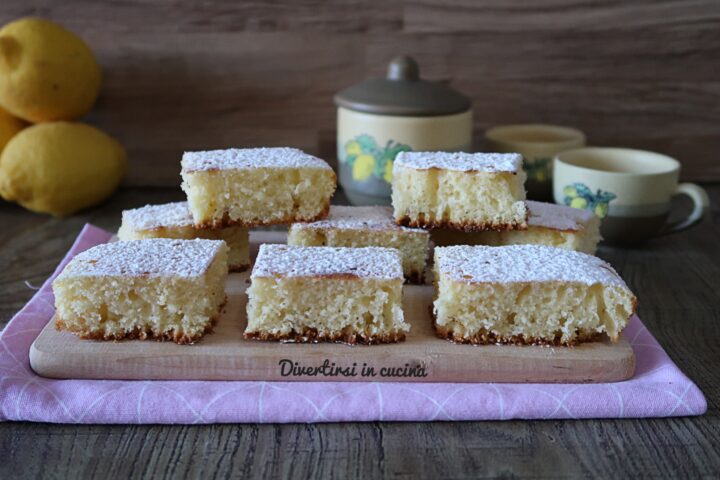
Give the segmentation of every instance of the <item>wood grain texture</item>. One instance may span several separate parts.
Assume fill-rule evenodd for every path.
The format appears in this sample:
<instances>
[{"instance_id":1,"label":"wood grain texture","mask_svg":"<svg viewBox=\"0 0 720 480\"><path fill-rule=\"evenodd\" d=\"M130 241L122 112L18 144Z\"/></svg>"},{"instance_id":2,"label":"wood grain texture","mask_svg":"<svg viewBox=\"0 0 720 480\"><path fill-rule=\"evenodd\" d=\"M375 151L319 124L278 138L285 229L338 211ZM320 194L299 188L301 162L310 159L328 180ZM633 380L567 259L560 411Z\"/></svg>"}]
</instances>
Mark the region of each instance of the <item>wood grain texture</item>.
<instances>
[{"instance_id":1,"label":"wood grain texture","mask_svg":"<svg viewBox=\"0 0 720 480\"><path fill-rule=\"evenodd\" d=\"M522 122L548 122L575 126L587 132L590 144L646 148L673 155L683 162L683 176L688 179L720 180L720 79L714 69L720 61L720 3L713 0L669 1L611 1L545 0L538 2L480 0L421 1L381 0L282 1L262 2L157 0L102 2L87 0L4 0L0 5L0 24L27 14L53 18L84 37L96 53L106 75L100 100L88 119L119 138L128 150L131 167L125 184L177 186L181 151L230 146L293 145L335 162L335 110L331 98L335 92L366 77L384 75L388 60L401 53L416 56L427 79L448 79L474 102L476 146L483 149L482 132L491 125Z\"/></svg>"},{"instance_id":2,"label":"wood grain texture","mask_svg":"<svg viewBox=\"0 0 720 480\"><path fill-rule=\"evenodd\" d=\"M389 345L287 344L244 339L242 335L247 324L246 292L250 271L229 275L225 287L227 303L213 331L192 347L165 342L143 341L101 342L82 340L70 333L58 331L51 320L31 346L30 361L32 368L40 375L56 378L120 379L141 380L208 380L429 382L591 383L621 381L633 376L635 369L635 357L629 343L623 338L614 343L607 339L571 347L518 346L508 345L456 345L435 336L430 311L435 289L430 285L405 285L403 293L404 315L411 328L404 342ZM356 366L354 376L316 376L283 374L282 364L289 361L311 369L326 362L348 370ZM260 243L285 243L285 232L251 232L251 251L255 256ZM388 376L383 374L384 369L402 369L409 365L417 374ZM375 371L375 377L360 374L366 365Z\"/></svg>"},{"instance_id":3,"label":"wood grain texture","mask_svg":"<svg viewBox=\"0 0 720 480\"><path fill-rule=\"evenodd\" d=\"M600 248L600 255L616 267L640 299L639 315L679 367L695 381L708 398L708 413L702 417L632 420L466 422L281 425L138 426L72 426L20 423L0 423L0 478L106 478L238 477L243 478L475 478L480 477L711 478L720 477L720 370L716 367L720 352L717 329L720 319L720 251L716 245L720 234L720 185L708 186L712 208L708 220L688 232L659 238L638 249ZM125 189L103 205L63 221L29 213L13 205L0 202L0 325L34 294L24 281L36 286L50 274L87 220L111 230L119 226L121 209L183 198L179 190ZM677 207L690 209L684 199L679 199Z\"/></svg>"}]
</instances>

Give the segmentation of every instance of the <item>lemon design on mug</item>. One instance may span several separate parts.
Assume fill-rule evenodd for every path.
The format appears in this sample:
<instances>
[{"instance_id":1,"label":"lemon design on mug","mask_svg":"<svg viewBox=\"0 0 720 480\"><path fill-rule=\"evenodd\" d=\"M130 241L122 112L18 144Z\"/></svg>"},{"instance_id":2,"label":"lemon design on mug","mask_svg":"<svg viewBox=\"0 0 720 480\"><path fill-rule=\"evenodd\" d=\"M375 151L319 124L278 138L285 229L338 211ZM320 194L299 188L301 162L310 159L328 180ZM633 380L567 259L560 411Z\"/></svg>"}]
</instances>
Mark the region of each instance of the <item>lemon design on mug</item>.
<instances>
[{"instance_id":1,"label":"lemon design on mug","mask_svg":"<svg viewBox=\"0 0 720 480\"><path fill-rule=\"evenodd\" d=\"M609 209L609 203L618 196L611 192L598 189L595 194L584 183L574 183L563 188L564 199L564 204L573 208L589 210L602 219L607 216Z\"/></svg>"},{"instance_id":2,"label":"lemon design on mug","mask_svg":"<svg viewBox=\"0 0 720 480\"><path fill-rule=\"evenodd\" d=\"M357 181L364 181L374 177L385 182L390 183L392 179L393 162L397 154L403 151L412 151L411 147L404 144L389 140L384 147L379 146L376 140L370 135L364 134L357 136L353 139L347 142L344 147L344 157L343 161L351 167L352 178Z\"/></svg>"},{"instance_id":3,"label":"lemon design on mug","mask_svg":"<svg viewBox=\"0 0 720 480\"><path fill-rule=\"evenodd\" d=\"M345 149L347 155L359 155L362 153L362 149L360 145L356 140L351 140L353 141L348 142Z\"/></svg>"},{"instance_id":4,"label":"lemon design on mug","mask_svg":"<svg viewBox=\"0 0 720 480\"><path fill-rule=\"evenodd\" d=\"M373 155L367 154L362 154L357 156L352 167L352 175L355 180L361 181L366 179L371 176L375 167L375 159Z\"/></svg>"},{"instance_id":5,"label":"lemon design on mug","mask_svg":"<svg viewBox=\"0 0 720 480\"><path fill-rule=\"evenodd\" d=\"M386 162L385 167L384 177L383 177L386 182L391 183L392 180L393 166L394 161L391 159Z\"/></svg>"},{"instance_id":6,"label":"lemon design on mug","mask_svg":"<svg viewBox=\"0 0 720 480\"><path fill-rule=\"evenodd\" d=\"M595 206L594 212L598 217L602 218L606 217L608 213L609 207L607 203L603 203L605 204L599 204Z\"/></svg>"},{"instance_id":7,"label":"lemon design on mug","mask_svg":"<svg viewBox=\"0 0 720 480\"><path fill-rule=\"evenodd\" d=\"M573 208L580 209L584 209L588 206L588 202L585 198L581 197L576 197L571 200L570 205Z\"/></svg>"}]
</instances>

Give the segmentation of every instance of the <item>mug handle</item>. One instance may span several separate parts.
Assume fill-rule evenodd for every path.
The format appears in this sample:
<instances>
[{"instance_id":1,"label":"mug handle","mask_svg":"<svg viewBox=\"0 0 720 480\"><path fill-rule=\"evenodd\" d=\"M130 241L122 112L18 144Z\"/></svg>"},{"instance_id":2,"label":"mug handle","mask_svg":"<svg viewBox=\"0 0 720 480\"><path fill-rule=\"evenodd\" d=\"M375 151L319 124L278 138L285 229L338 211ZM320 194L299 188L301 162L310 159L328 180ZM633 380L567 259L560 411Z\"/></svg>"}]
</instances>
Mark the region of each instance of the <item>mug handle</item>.
<instances>
[{"instance_id":1,"label":"mug handle","mask_svg":"<svg viewBox=\"0 0 720 480\"><path fill-rule=\"evenodd\" d=\"M692 212L684 220L668 225L662 233L667 234L684 230L696 224L702 219L705 212L709 207L709 198L705 190L701 187L692 183L681 183L677 186L673 195L679 195L683 194L689 196L694 205Z\"/></svg>"}]
</instances>

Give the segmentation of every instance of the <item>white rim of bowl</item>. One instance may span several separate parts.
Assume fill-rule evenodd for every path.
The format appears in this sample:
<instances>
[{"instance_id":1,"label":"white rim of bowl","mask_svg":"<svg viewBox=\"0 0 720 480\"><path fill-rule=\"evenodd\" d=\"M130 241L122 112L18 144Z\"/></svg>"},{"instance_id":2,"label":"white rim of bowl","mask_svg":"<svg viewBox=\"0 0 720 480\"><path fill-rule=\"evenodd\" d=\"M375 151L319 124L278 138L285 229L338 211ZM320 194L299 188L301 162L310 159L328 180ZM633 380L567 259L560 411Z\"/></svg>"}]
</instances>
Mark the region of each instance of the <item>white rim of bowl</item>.
<instances>
[{"instance_id":1,"label":"white rim of bowl","mask_svg":"<svg viewBox=\"0 0 720 480\"><path fill-rule=\"evenodd\" d=\"M612 176L643 175L643 176L660 175L664 175L675 172L680 170L681 163L674 158L664 154L647 150L618 147L583 147L564 151L557 154L554 159L556 164L563 164L583 171ZM670 162L672 167L661 171L645 172L637 172L633 171L625 172L620 172L593 168L581 165L565 160L564 157L572 156L584 152L590 153L597 152L612 153L617 155L622 153L639 154L654 156L659 159Z\"/></svg>"},{"instance_id":2,"label":"white rim of bowl","mask_svg":"<svg viewBox=\"0 0 720 480\"><path fill-rule=\"evenodd\" d=\"M586 137L584 133L576 128L565 126L549 124L517 124L501 125L493 127L485 131L485 139L508 144L513 144L533 146L544 146L565 144L572 143L579 141L586 142ZM532 129L549 133L557 134L565 138L552 141L531 141L502 137L506 134L523 129L527 130Z\"/></svg>"}]
</instances>

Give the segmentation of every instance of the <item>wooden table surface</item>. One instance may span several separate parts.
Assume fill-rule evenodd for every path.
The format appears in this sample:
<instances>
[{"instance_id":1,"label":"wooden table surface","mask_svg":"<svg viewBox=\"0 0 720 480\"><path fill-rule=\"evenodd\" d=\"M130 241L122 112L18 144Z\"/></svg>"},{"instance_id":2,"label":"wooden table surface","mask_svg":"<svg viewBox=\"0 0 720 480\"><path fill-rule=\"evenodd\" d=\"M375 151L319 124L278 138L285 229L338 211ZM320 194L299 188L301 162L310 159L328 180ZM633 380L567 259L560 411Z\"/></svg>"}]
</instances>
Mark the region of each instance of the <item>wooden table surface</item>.
<instances>
[{"instance_id":1,"label":"wooden table surface","mask_svg":"<svg viewBox=\"0 0 720 480\"><path fill-rule=\"evenodd\" d=\"M639 315L676 363L698 384L708 399L708 412L704 417L632 420L538 421L268 425L152 426L79 426L21 423L0 423L0 477L150 477L205 476L214 472L241 477L261 477L418 478L497 476L567 476L720 477L720 336L720 237L720 185L708 186L713 208L707 221L691 231L654 240L643 248L630 250L603 247L599 253L613 264L640 297ZM39 286L63 256L86 221L111 230L118 227L122 208L182 198L180 190L123 190L104 205L65 220L28 213L20 208L0 201L0 325L4 325L33 294L29 286Z\"/></svg>"},{"instance_id":2,"label":"wooden table surface","mask_svg":"<svg viewBox=\"0 0 720 480\"><path fill-rule=\"evenodd\" d=\"M117 138L128 151L129 169L125 181L128 186L175 186L178 181L178 161L183 151L239 146L294 146L332 161L336 154L334 93L368 78L386 76L388 61L400 54L412 55L419 63L422 79L446 81L472 100L476 149L483 152L482 131L494 125L535 122L574 126L586 133L590 145L619 145L662 152L682 160L685 178L720 181L720 84L716 70L720 60L720 2L716 0L599 0L302 0L243 1L221 0L137 0L127 1L55 0L1 0L0 25L26 15L50 18L81 36L93 50L104 72L101 96L87 120Z\"/></svg>"}]
</instances>

